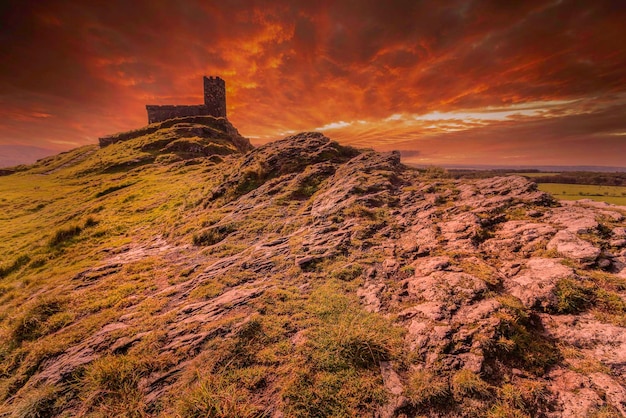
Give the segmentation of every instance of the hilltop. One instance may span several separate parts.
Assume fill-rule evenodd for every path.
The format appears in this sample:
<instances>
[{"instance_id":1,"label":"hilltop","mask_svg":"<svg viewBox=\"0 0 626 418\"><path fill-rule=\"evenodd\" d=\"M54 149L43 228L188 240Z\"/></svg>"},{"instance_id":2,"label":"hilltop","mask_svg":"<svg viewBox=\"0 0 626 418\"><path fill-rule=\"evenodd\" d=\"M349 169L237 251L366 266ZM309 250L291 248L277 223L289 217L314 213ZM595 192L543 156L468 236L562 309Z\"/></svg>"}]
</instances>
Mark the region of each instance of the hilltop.
<instances>
[{"instance_id":1,"label":"hilltop","mask_svg":"<svg viewBox=\"0 0 626 418\"><path fill-rule=\"evenodd\" d=\"M437 169L413 169L402 164L399 153L383 153L343 146L318 133L301 133L254 149L223 117L199 116L168 121L109 137L102 147L87 146L20 168L0 181L0 341L0 416L344 417L484 416L495 417L622 416L626 414L626 208L588 201L558 202L524 177L508 176L480 179L454 179Z\"/></svg>"}]
</instances>

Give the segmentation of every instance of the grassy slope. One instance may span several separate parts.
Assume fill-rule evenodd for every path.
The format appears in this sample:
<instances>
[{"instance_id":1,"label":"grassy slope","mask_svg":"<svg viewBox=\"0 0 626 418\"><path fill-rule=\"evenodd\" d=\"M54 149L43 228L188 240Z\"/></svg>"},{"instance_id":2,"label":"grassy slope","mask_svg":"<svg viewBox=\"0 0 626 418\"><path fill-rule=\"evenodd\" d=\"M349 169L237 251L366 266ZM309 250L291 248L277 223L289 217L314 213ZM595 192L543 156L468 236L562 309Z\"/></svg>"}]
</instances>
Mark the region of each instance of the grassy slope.
<instances>
[{"instance_id":1,"label":"grassy slope","mask_svg":"<svg viewBox=\"0 0 626 418\"><path fill-rule=\"evenodd\" d=\"M211 339L197 358L184 351L162 355L163 332L176 318L167 312L171 297L167 289L188 279L196 266L248 249L245 242L228 242L208 250L189 246L195 234L221 217L220 213L201 210L201 203L233 164L215 164L205 159L199 164L149 164L104 174L97 170L129 159L128 143L100 149L83 149L45 160L26 171L0 178L0 260L3 271L0 286L0 351L0 399L6 403L0 410L21 416L45 415L65 411L66 416L143 416L148 413L139 386L142 378L186 361L192 362L170 394L166 392L151 412L167 416L258 416L265 407L288 399L292 416L332 415L341 416L361 414L383 401L385 396L379 372L373 364L401 346L401 333L389 332L391 325L386 319L363 311L354 295L358 283L349 281L355 275L339 271L342 280L305 278L290 275L265 279L276 286L254 305L264 314L246 318L248 311L234 309L217 323L206 324L193 332L235 328L230 339ZM40 384L28 380L48 360L98 333L105 325L112 323L132 311L135 326L115 333L116 337L132 336L149 329L151 336L120 355L108 354L83 366L60 384ZM284 215L297 216L299 202L269 208L253 217L253 222L240 226L251 238L262 233L279 235L300 226L297 222L283 225ZM153 247L117 271L86 286L76 284L77 275L113 256L117 251ZM191 302L209 300L245 278L222 277L204 283L184 298ZM290 340L294 329L304 328L321 337L317 343L294 347ZM160 257L158 237L167 239L167 245L182 247L182 261ZM337 268L326 264L319 269L332 272ZM346 261L337 259L338 267Z\"/></svg>"},{"instance_id":2,"label":"grassy slope","mask_svg":"<svg viewBox=\"0 0 626 418\"><path fill-rule=\"evenodd\" d=\"M180 167L172 172L169 166L151 166L114 174L94 174L86 176L79 174L104 159L115 158L116 148L97 150L84 161L48 174L42 174L62 166L75 156L69 154L57 159L53 164L41 163L29 171L0 178L0 190L2 213L0 220L0 254L6 277L0 281L0 316L2 337L7 343L0 346L0 397L10 399L45 359L60 353L70 346L92 334L119 315L123 306L133 298L149 296L155 282L170 274L162 260L148 257L98 285L79 290L73 289L71 278L109 256L109 252L129 244L152 240L156 236L170 234L181 217L181 211L210 187L214 180L204 172L206 165ZM146 302L146 311L159 301Z\"/></svg>"}]
</instances>

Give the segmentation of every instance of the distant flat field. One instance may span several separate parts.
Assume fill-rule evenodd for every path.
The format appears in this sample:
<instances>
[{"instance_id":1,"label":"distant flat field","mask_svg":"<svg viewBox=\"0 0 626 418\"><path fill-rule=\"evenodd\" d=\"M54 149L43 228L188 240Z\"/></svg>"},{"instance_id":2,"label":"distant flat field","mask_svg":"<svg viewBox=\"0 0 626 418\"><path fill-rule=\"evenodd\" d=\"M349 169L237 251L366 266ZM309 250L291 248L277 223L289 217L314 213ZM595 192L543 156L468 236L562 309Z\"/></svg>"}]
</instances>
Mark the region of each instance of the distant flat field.
<instances>
[{"instance_id":1,"label":"distant flat field","mask_svg":"<svg viewBox=\"0 0 626 418\"><path fill-rule=\"evenodd\" d=\"M612 204L626 206L626 187L620 186L581 185L577 184L545 183L538 184L540 190L550 193L557 199L568 200L591 199L597 201L603 201Z\"/></svg>"},{"instance_id":2,"label":"distant flat field","mask_svg":"<svg viewBox=\"0 0 626 418\"><path fill-rule=\"evenodd\" d=\"M539 172L537 173L510 173L513 175L517 175L531 178L535 177L556 176L562 174L559 172Z\"/></svg>"}]
</instances>

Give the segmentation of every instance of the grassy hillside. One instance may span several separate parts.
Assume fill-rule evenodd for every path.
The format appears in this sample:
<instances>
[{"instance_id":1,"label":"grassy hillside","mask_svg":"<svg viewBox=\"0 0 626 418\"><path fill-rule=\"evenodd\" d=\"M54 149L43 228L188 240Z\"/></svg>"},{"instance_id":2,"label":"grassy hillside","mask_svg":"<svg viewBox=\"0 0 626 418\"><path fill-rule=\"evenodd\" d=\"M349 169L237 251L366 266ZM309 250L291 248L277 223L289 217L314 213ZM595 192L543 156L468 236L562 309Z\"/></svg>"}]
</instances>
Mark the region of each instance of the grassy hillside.
<instances>
[{"instance_id":1,"label":"grassy hillside","mask_svg":"<svg viewBox=\"0 0 626 418\"><path fill-rule=\"evenodd\" d=\"M221 229L211 227L223 220L228 210L205 209L208 196L233 170L237 150L223 138L203 138L204 145L229 149L207 157L163 152L161 142L170 132L162 131L103 148L87 147L41 161L10 176L0 177L0 252L2 259L0 290L0 313L2 344L0 348L0 397L5 403L5 411L22 416L45 416L62 412L68 416L143 416L147 414L233 417L262 415L270 400L291 399L289 408L295 416L346 414L367 410L384 398L382 380L372 365L399 352L401 331L394 332L388 320L363 311L355 295L355 284L350 282L359 270L336 270L346 262L340 259L323 267L339 278L328 280L304 280L286 264L280 273L263 277L264 287L272 287L250 306L237 307L238 286L259 279L256 273L244 270L201 281L198 273L211 264L249 250L259 236L282 236L304 226L304 218L298 222L299 202L315 191L315 182L291 190L283 201L258 210L253 218ZM217 300L216 307L220 312L211 322L179 324L176 306ZM67 360L68 375L40 377L41 369L70 350L84 350L83 354ZM317 343L292 346L293 330L304 328L322 337ZM158 403L148 403L145 396L147 380L155 380ZM174 387L160 388L163 373L172 373ZM113 343L120 346L93 353L94 347ZM317 389L304 386L311 378L323 383ZM168 337L173 331L186 337L180 341ZM287 213L293 217L289 225L282 222ZM236 230L238 239L227 239ZM201 338L190 342L189 335Z\"/></svg>"}]
</instances>

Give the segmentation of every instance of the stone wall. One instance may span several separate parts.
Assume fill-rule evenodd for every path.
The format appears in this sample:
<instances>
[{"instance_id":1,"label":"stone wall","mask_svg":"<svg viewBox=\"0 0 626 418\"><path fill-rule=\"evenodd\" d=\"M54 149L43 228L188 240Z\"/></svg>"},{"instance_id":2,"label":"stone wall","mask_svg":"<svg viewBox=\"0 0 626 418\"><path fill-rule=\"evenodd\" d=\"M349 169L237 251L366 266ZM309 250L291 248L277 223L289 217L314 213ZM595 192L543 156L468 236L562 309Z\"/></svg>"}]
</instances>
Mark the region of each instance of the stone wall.
<instances>
[{"instance_id":1,"label":"stone wall","mask_svg":"<svg viewBox=\"0 0 626 418\"><path fill-rule=\"evenodd\" d=\"M147 105L148 121L149 124L160 122L170 119L177 118L195 116L203 116L226 117L226 98L225 81L219 77L207 77L203 77L204 97L204 105Z\"/></svg>"},{"instance_id":2,"label":"stone wall","mask_svg":"<svg viewBox=\"0 0 626 418\"><path fill-rule=\"evenodd\" d=\"M176 118L195 116L215 116L206 105L147 105L146 107L148 115L148 123L150 124Z\"/></svg>"}]
</instances>

